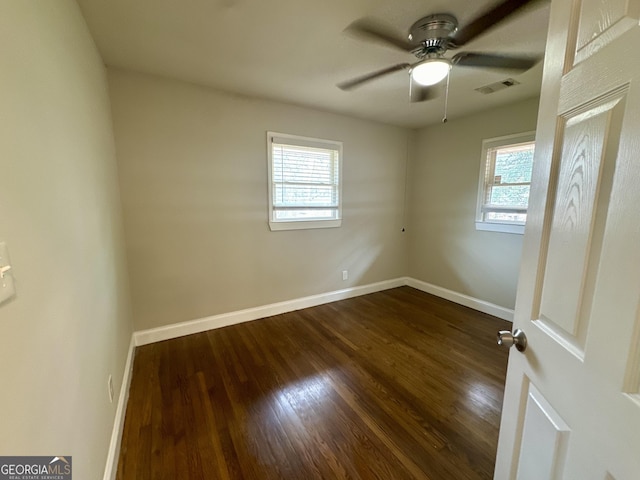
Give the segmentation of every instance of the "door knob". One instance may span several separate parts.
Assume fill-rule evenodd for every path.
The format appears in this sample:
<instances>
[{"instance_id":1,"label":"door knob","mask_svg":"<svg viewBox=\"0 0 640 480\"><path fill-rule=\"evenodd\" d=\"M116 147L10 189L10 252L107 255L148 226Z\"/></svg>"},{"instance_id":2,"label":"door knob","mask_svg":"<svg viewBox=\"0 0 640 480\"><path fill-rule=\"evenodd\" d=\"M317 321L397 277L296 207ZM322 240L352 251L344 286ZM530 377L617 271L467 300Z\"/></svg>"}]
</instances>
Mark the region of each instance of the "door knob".
<instances>
[{"instance_id":1,"label":"door knob","mask_svg":"<svg viewBox=\"0 0 640 480\"><path fill-rule=\"evenodd\" d=\"M509 331L499 331L497 335L497 344L509 348L515 345L517 350L521 352L525 351L527 347L527 339L525 334L521 329L516 329L513 333Z\"/></svg>"}]
</instances>

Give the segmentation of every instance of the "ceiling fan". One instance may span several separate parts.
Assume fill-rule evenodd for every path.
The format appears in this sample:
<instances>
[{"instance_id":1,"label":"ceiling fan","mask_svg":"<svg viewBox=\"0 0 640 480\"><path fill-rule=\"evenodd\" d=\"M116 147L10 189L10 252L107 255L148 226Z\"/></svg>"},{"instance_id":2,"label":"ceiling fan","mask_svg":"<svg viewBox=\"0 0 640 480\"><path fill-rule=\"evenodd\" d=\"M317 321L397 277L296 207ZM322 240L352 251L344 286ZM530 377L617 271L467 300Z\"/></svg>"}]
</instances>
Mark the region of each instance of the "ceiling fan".
<instances>
[{"instance_id":1,"label":"ceiling fan","mask_svg":"<svg viewBox=\"0 0 640 480\"><path fill-rule=\"evenodd\" d=\"M438 95L437 84L448 77L450 69L454 66L487 68L526 71L535 65L540 59L534 57L468 52L461 52L450 58L445 57L446 52L461 47L505 20L518 10L536 0L504 0L481 15L467 25L459 28L457 20L453 15L441 13L427 16L418 20L410 27L407 39L398 38L395 33L378 24L366 19L357 20L345 29L348 33L414 54L419 60L414 63L401 63L337 84L341 90L350 90L376 79L398 71L408 71L410 80L410 97L412 102L420 102L434 98Z\"/></svg>"}]
</instances>

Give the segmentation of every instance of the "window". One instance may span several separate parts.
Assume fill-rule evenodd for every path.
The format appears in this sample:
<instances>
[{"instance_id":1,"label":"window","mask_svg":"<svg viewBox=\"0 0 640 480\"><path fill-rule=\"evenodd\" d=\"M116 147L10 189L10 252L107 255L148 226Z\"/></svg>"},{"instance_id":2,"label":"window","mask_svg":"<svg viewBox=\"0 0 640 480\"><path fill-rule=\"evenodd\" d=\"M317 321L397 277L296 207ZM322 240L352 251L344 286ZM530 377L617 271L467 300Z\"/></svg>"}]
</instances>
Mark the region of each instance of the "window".
<instances>
[{"instance_id":1,"label":"window","mask_svg":"<svg viewBox=\"0 0 640 480\"><path fill-rule=\"evenodd\" d=\"M303 229L316 228L337 227L341 226L341 186L342 142L323 140L271 132L267 132L269 184L269 224L271 230Z\"/></svg>"},{"instance_id":2,"label":"window","mask_svg":"<svg viewBox=\"0 0 640 480\"><path fill-rule=\"evenodd\" d=\"M523 234L526 221L534 153L535 141L535 131L521 134L483 140L482 158L476 219L476 229Z\"/></svg>"}]
</instances>

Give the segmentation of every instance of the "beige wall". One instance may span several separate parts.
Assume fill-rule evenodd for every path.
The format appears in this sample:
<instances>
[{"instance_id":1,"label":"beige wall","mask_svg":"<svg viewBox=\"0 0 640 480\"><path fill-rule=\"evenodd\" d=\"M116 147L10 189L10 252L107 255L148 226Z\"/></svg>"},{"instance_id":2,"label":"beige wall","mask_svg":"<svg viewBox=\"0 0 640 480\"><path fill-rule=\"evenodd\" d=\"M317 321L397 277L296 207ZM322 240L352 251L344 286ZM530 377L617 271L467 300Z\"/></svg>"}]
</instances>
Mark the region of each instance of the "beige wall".
<instances>
[{"instance_id":1,"label":"beige wall","mask_svg":"<svg viewBox=\"0 0 640 480\"><path fill-rule=\"evenodd\" d=\"M102 478L116 406L108 401L107 377L112 372L117 396L132 330L129 305L114 149L105 71L75 1L68 0L44 1L4 0L0 11L1 44L0 55L0 240L8 244L18 296L0 307L0 455L73 455L74 478L86 480Z\"/></svg>"},{"instance_id":2,"label":"beige wall","mask_svg":"<svg viewBox=\"0 0 640 480\"><path fill-rule=\"evenodd\" d=\"M475 230L475 218L482 139L535 130L536 124L538 99L518 103L421 129L414 134L411 149L410 183L409 260L408 276L508 308L514 308L520 258L522 251L522 235L480 231Z\"/></svg>"},{"instance_id":3,"label":"beige wall","mask_svg":"<svg viewBox=\"0 0 640 480\"><path fill-rule=\"evenodd\" d=\"M109 70L109 76L136 329L146 329L398 277L406 274L406 240L402 232L405 172L408 131L315 110L237 96L162 78ZM342 228L270 232L267 221L267 167L266 134L267 130L344 141L343 223ZM342 281L341 270L349 270L349 280Z\"/></svg>"}]
</instances>

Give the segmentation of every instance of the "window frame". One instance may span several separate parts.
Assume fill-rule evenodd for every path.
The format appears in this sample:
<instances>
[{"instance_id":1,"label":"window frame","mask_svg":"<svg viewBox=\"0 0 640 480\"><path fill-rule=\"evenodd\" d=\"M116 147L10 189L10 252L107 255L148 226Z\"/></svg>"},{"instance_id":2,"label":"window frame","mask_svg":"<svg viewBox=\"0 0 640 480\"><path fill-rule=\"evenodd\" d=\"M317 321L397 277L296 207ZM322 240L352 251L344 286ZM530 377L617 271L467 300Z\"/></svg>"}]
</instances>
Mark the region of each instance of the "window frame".
<instances>
[{"instance_id":1,"label":"window frame","mask_svg":"<svg viewBox=\"0 0 640 480\"><path fill-rule=\"evenodd\" d=\"M326 228L333 228L340 227L342 223L343 149L343 142L339 141L315 138L269 131L267 131L268 183L268 211L269 227L271 231L292 230ZM338 180L337 183L337 191L338 201L336 207L328 207L336 210L336 217L328 219L316 219L276 220L274 213L276 209L273 199L275 181L273 177L273 144L275 139L281 139L286 141L290 145L295 146L321 148L329 150L334 150L338 152L337 171Z\"/></svg>"},{"instance_id":2,"label":"window frame","mask_svg":"<svg viewBox=\"0 0 640 480\"><path fill-rule=\"evenodd\" d=\"M515 146L521 144L535 142L535 130L521 133L486 139L482 141L482 153L479 178L475 224L476 230L489 231L516 234L524 234L525 226L526 222L487 220L483 219L484 201L486 196L487 180L487 164L489 161L489 150L502 147ZM514 210L527 212L529 206L525 209L512 209ZM506 211L510 207L505 207Z\"/></svg>"}]
</instances>

